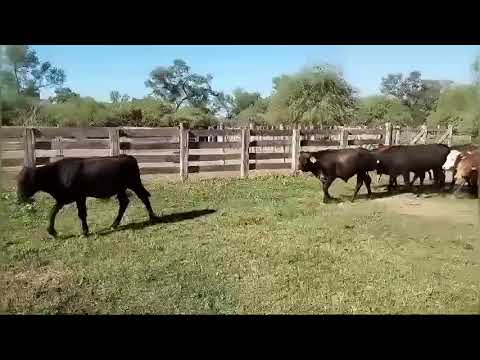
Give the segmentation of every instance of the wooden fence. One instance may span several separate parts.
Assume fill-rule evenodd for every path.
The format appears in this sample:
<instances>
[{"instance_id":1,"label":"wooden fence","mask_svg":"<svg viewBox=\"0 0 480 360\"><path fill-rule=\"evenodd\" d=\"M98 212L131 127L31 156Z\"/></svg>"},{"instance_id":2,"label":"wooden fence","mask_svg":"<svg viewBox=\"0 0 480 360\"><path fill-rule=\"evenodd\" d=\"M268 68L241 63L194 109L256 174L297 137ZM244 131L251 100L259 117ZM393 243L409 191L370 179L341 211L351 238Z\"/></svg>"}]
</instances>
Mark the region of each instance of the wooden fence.
<instances>
[{"instance_id":1,"label":"wooden fence","mask_svg":"<svg viewBox=\"0 0 480 360\"><path fill-rule=\"evenodd\" d=\"M442 130L429 131L425 126L420 129L404 129L394 128L388 122L384 127L375 129L355 128L322 129L310 127L290 129L241 128L233 129L185 129L182 125L177 128L55 128L41 127L37 128L5 127L0 128L0 135L2 150L1 166L6 170L15 170L20 166L43 165L65 157L78 156L100 156L117 155L122 153L134 155L138 160L142 174L179 174L184 181L191 173L239 171L241 177L247 177L250 170L272 170L289 169L293 172L297 170L300 151L315 151L327 148L367 147L374 148L381 144L387 144L443 142L452 144L452 127ZM402 133L408 134L406 140L402 141Z\"/></svg>"}]
</instances>

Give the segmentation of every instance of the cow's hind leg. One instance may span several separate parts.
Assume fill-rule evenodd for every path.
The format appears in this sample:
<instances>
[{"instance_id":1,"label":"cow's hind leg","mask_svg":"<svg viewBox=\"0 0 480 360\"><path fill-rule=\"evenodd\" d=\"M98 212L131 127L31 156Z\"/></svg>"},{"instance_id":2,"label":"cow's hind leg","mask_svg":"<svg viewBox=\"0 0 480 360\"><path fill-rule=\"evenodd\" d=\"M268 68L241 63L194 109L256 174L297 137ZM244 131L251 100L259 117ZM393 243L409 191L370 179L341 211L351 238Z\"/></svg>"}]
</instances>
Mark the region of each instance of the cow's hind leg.
<instances>
[{"instance_id":1,"label":"cow's hind leg","mask_svg":"<svg viewBox=\"0 0 480 360\"><path fill-rule=\"evenodd\" d=\"M158 217L154 212L152 208L149 200L150 194L144 187L140 181L134 185L130 187L135 193L145 206L148 212L151 221L159 219L158 218Z\"/></svg>"},{"instance_id":2,"label":"cow's hind leg","mask_svg":"<svg viewBox=\"0 0 480 360\"><path fill-rule=\"evenodd\" d=\"M47 230L49 234L55 237L57 236L57 233L55 229L54 230L54 225L56 216L61 209L63 208L64 204L57 202L56 203L50 212L49 226L48 226Z\"/></svg>"},{"instance_id":3,"label":"cow's hind leg","mask_svg":"<svg viewBox=\"0 0 480 360\"><path fill-rule=\"evenodd\" d=\"M444 186L445 184L445 174L442 168L437 168L432 171L434 171L434 175L435 181L434 180L435 185L439 186L440 188Z\"/></svg>"},{"instance_id":4,"label":"cow's hind leg","mask_svg":"<svg viewBox=\"0 0 480 360\"><path fill-rule=\"evenodd\" d=\"M371 186L370 187L372 180L368 173L366 173L364 177L364 183L367 189L368 196L370 197L372 195Z\"/></svg>"},{"instance_id":5,"label":"cow's hind leg","mask_svg":"<svg viewBox=\"0 0 480 360\"><path fill-rule=\"evenodd\" d=\"M117 198L119 202L119 207L118 214L111 226L112 228L116 228L119 224L124 214L127 207L128 207L129 201L128 197L125 191L123 190L117 194Z\"/></svg>"},{"instance_id":6,"label":"cow's hind leg","mask_svg":"<svg viewBox=\"0 0 480 360\"><path fill-rule=\"evenodd\" d=\"M365 174L361 173L358 173L357 176L357 181L355 190L353 195L351 199L351 202L354 202L355 198L358 193L358 192L365 180Z\"/></svg>"},{"instance_id":7,"label":"cow's hind leg","mask_svg":"<svg viewBox=\"0 0 480 360\"><path fill-rule=\"evenodd\" d=\"M411 186L410 179L410 172L406 172L402 173L402 174L404 182L404 184L407 188Z\"/></svg>"},{"instance_id":8,"label":"cow's hind leg","mask_svg":"<svg viewBox=\"0 0 480 360\"><path fill-rule=\"evenodd\" d=\"M414 174L413 180L409 183L410 187L411 185L412 187L417 179L418 178L420 178L419 174L415 173Z\"/></svg>"},{"instance_id":9,"label":"cow's hind leg","mask_svg":"<svg viewBox=\"0 0 480 360\"><path fill-rule=\"evenodd\" d=\"M76 202L78 214L79 219L80 217L82 227L82 231L83 235L87 236L89 231L88 225L87 222L87 213L86 202L86 198L82 198L76 201Z\"/></svg>"}]
</instances>

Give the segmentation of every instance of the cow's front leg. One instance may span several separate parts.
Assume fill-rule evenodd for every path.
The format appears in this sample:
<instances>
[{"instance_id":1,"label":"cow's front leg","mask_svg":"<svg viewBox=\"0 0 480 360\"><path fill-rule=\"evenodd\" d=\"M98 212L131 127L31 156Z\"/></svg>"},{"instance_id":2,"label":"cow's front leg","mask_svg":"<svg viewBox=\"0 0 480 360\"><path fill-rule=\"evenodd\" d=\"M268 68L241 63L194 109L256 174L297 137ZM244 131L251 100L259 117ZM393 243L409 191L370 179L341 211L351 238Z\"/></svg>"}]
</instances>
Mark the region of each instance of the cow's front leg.
<instances>
[{"instance_id":1,"label":"cow's front leg","mask_svg":"<svg viewBox=\"0 0 480 360\"><path fill-rule=\"evenodd\" d=\"M54 237L58 236L57 235L57 233L55 229L54 228L55 220L56 216L61 209L63 208L64 204L57 202L56 203L51 210L50 213L49 225L47 229L48 233Z\"/></svg>"},{"instance_id":2,"label":"cow's front leg","mask_svg":"<svg viewBox=\"0 0 480 360\"><path fill-rule=\"evenodd\" d=\"M88 225L87 222L87 215L86 202L86 198L82 198L76 201L76 202L78 213L78 217L80 218L82 226L82 231L83 235L87 236L89 231Z\"/></svg>"},{"instance_id":3,"label":"cow's front leg","mask_svg":"<svg viewBox=\"0 0 480 360\"><path fill-rule=\"evenodd\" d=\"M321 176L320 179L322 184L324 195L323 202L326 203L330 200L331 200L335 199L329 195L328 190L330 186L334 180L334 178L330 177L325 177Z\"/></svg>"}]
</instances>

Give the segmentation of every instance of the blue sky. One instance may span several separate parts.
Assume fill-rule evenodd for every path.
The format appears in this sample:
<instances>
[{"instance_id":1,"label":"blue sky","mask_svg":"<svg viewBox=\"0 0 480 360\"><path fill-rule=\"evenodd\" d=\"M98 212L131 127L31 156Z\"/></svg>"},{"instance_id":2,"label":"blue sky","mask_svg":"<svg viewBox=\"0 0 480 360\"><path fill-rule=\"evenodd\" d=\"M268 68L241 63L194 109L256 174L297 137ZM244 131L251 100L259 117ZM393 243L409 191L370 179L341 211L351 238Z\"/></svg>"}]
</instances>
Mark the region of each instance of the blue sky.
<instances>
[{"instance_id":1,"label":"blue sky","mask_svg":"<svg viewBox=\"0 0 480 360\"><path fill-rule=\"evenodd\" d=\"M143 85L150 71L157 66L168 66L177 58L184 59L194 72L202 74L211 73L214 77L212 82L213 88L229 93L237 86L249 91L259 91L264 97L272 92L272 78L284 74L294 73L306 65L326 62L338 66L343 72L345 77L363 96L379 93L379 86L382 77L389 73L405 73L415 70L420 70L424 79L452 80L459 83L467 83L471 81L470 67L476 55L480 55L480 46L401 46L397 45L379 46L367 45L343 46L297 46L237 46L233 45L225 46L118 46L71 46L49 45L47 46L34 46L41 60L48 60L64 69L67 74L66 85L83 96L90 96L102 101L108 101L110 91L115 89L134 97L140 98L148 94L148 89ZM42 97L48 96L50 92L43 92Z\"/></svg>"}]
</instances>

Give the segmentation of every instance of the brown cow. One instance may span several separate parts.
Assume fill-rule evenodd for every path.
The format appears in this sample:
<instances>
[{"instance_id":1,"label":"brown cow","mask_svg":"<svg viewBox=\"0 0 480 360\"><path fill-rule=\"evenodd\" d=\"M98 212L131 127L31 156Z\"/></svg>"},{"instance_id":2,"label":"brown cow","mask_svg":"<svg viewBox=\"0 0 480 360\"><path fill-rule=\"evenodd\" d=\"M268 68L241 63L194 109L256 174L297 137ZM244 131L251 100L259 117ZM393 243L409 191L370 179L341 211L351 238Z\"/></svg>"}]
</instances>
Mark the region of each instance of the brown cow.
<instances>
[{"instance_id":1,"label":"brown cow","mask_svg":"<svg viewBox=\"0 0 480 360\"><path fill-rule=\"evenodd\" d=\"M454 194L457 194L460 190L463 185L467 182L471 187L471 191L475 190L478 186L478 174L480 166L480 150L474 151L469 151L464 154L460 155L460 160L457 165L456 168L455 180L459 182Z\"/></svg>"}]
</instances>

